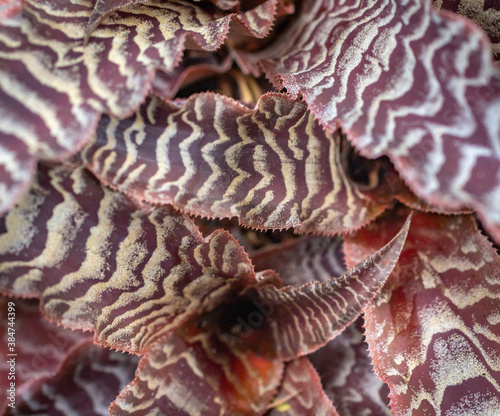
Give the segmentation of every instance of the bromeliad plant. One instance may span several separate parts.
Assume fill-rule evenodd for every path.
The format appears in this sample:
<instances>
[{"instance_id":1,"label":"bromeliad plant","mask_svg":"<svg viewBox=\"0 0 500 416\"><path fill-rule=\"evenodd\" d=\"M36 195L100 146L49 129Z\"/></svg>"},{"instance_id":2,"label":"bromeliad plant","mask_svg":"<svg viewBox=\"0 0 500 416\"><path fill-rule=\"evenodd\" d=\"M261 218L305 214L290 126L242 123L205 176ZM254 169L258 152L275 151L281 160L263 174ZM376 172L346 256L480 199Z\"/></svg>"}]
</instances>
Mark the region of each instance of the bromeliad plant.
<instances>
[{"instance_id":1,"label":"bromeliad plant","mask_svg":"<svg viewBox=\"0 0 500 416\"><path fill-rule=\"evenodd\" d=\"M6 295L1 312L17 311L17 369L5 361L0 386L7 392L3 414L222 415L500 415L500 257L491 241L500 243L500 69L497 64L500 20L499 5L470 0L430 1L308 0L297 2L282 0L145 1L141 0L9 0L0 7L0 210L0 292ZM270 234L275 242L258 251L254 230L293 229L299 239L286 232ZM2 336L8 341L10 320L4 319ZM204 220L236 217L238 224Z\"/></svg>"}]
</instances>

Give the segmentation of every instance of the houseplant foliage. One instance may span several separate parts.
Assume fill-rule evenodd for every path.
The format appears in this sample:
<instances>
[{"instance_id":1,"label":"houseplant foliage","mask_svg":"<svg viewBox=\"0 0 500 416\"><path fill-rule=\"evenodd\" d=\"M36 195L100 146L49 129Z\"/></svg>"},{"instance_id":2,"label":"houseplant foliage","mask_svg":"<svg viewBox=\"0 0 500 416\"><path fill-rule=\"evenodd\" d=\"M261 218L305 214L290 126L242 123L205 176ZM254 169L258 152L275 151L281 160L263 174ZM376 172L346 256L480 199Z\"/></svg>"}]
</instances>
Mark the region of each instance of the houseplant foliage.
<instances>
[{"instance_id":1,"label":"houseplant foliage","mask_svg":"<svg viewBox=\"0 0 500 416\"><path fill-rule=\"evenodd\" d=\"M12 301L16 306L18 363L15 400L3 403L3 414L222 415L499 415L500 409L500 258L495 244L500 243L500 90L499 43L500 7L486 0L401 1L275 0L146 1L140 0L10 0L0 3L0 287L3 315ZM0 385L5 392L9 367L3 364ZM256 250L258 237L267 246ZM37 338L26 336L39 328ZM233 218L232 222L208 220Z\"/></svg>"}]
</instances>

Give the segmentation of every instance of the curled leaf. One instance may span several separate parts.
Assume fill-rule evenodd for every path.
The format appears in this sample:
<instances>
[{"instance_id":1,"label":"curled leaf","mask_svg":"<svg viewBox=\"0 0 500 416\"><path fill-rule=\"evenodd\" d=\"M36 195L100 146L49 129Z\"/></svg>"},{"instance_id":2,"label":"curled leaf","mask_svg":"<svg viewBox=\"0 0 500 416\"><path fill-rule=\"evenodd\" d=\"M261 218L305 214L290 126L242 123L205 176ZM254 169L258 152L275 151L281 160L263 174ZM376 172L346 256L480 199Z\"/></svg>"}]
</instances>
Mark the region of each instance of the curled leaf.
<instances>
[{"instance_id":1,"label":"curled leaf","mask_svg":"<svg viewBox=\"0 0 500 416\"><path fill-rule=\"evenodd\" d=\"M332 131L340 125L363 155L372 158L387 155L415 193L430 203L452 209L474 207L495 239L500 240L500 109L500 69L492 63L489 43L483 32L467 20L448 13L437 13L428 0L393 1L381 2L370 1L306 0L297 19L268 49L254 55L239 54L240 67L259 74L259 64L269 77L287 89L292 96L302 95L311 111L325 127Z\"/></svg>"},{"instance_id":2,"label":"curled leaf","mask_svg":"<svg viewBox=\"0 0 500 416\"><path fill-rule=\"evenodd\" d=\"M375 368L379 376L388 383L391 390L391 408L394 415L500 415L500 363L498 355L500 348L498 318L500 314L500 257L487 239L477 229L471 216L442 216L418 213L414 215L408 238L398 263L377 300L366 308L366 334ZM402 212L398 218L397 214L380 220L346 238L346 254L349 264L355 263L382 245L407 213Z\"/></svg>"},{"instance_id":3,"label":"curled leaf","mask_svg":"<svg viewBox=\"0 0 500 416\"><path fill-rule=\"evenodd\" d=\"M281 228L294 227L304 232L341 233L357 228L374 218L385 209L387 202L378 203L363 193L347 175L342 164L341 136L324 132L303 103L279 94L269 94L262 97L253 110L225 97L211 94L200 94L191 97L179 106L150 97L133 117L123 120L107 117L102 118L95 138L82 153L82 157L91 170L105 183L137 199L153 203L167 203L193 214L209 217L238 217L242 225L258 228Z\"/></svg>"},{"instance_id":4,"label":"curled leaf","mask_svg":"<svg viewBox=\"0 0 500 416\"><path fill-rule=\"evenodd\" d=\"M374 416L389 416L388 399L389 388L374 374L363 333L363 318L358 318L340 334L320 349L308 356L319 374L325 392L335 405L341 416L369 415ZM299 286L312 281L326 281L334 277L340 277L345 271L342 239L336 237L332 238L305 236L281 244L267 247L254 253L251 257L256 270L273 269L278 272L285 285ZM287 409L287 404L292 408L290 401L277 399L272 403L277 403L275 409ZM284 398L293 397L291 390L288 395L279 393ZM275 411L276 416L281 413Z\"/></svg>"},{"instance_id":5,"label":"curled leaf","mask_svg":"<svg viewBox=\"0 0 500 416\"><path fill-rule=\"evenodd\" d=\"M377 294L396 263L405 240L410 218L407 222L392 240L368 260L345 273L341 278L328 280L322 283L315 282L304 285L297 289L290 286L281 289L268 285L247 288L239 296L216 307L214 311L198 319L201 325L211 326L219 339L235 351L253 351L262 357L287 360L315 351L337 335L358 316L367 303Z\"/></svg>"}]
</instances>

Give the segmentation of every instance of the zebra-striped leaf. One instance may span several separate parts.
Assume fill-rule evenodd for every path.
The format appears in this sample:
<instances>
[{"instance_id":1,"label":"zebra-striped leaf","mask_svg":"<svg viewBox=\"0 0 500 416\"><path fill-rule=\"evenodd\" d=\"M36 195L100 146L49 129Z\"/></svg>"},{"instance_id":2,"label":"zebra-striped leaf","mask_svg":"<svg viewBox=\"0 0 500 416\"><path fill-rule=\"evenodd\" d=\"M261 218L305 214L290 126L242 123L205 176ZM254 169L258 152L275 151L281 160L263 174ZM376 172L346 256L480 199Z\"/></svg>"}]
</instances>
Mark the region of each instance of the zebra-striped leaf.
<instances>
[{"instance_id":1,"label":"zebra-striped leaf","mask_svg":"<svg viewBox=\"0 0 500 416\"><path fill-rule=\"evenodd\" d=\"M4 212L15 203L28 185L35 165L34 158L61 159L80 149L92 135L102 112L125 118L137 108L150 90L156 70L170 71L178 64L186 47L214 51L220 47L228 33L230 22L249 36L255 32L262 37L267 29L263 26L247 28L250 23L258 25L258 19L247 18L248 22L234 14L222 16L204 11L200 6L177 0L139 4L117 0L101 9L102 1L93 9L93 1L25 0L21 12L10 19L3 19L0 29L0 178L0 212ZM93 10L100 10L102 17L84 45L85 31ZM257 7L276 8L266 3ZM263 18L272 21L273 15ZM252 9L246 13L259 13Z\"/></svg>"},{"instance_id":2,"label":"zebra-striped leaf","mask_svg":"<svg viewBox=\"0 0 500 416\"><path fill-rule=\"evenodd\" d=\"M313 352L335 337L360 314L362 310L377 294L396 263L405 240L409 225L410 217L407 222L390 242L365 262L358 265L337 279L333 278L323 283L315 282L304 285L297 289L290 286L279 289L270 285L263 285L246 288L240 295L221 304L212 311L197 318L198 326L207 327L217 334L218 338L234 351L253 351L262 357L289 360Z\"/></svg>"},{"instance_id":3,"label":"zebra-striped leaf","mask_svg":"<svg viewBox=\"0 0 500 416\"><path fill-rule=\"evenodd\" d=\"M211 94L199 94L190 97L180 106L151 97L132 118L121 120L106 116L101 119L96 136L81 154L85 162L101 181L137 199L153 203L172 204L177 208L193 214L209 217L238 217L241 224L256 228L281 228L296 227L298 231L335 234L358 228L380 214L392 200L384 193L382 201L377 201L377 195L366 193L349 177L343 164L343 149L349 149L340 135L325 132L309 111L304 103L279 94L268 94L262 97L253 110L227 97Z\"/></svg>"},{"instance_id":4,"label":"zebra-striped leaf","mask_svg":"<svg viewBox=\"0 0 500 416\"><path fill-rule=\"evenodd\" d=\"M434 6L439 10L449 10L466 17L472 20L484 30L492 43L492 49L493 55L496 60L500 60L500 4L495 0L434 0Z\"/></svg>"},{"instance_id":5,"label":"zebra-striped leaf","mask_svg":"<svg viewBox=\"0 0 500 416\"><path fill-rule=\"evenodd\" d=\"M302 96L312 112L325 127L333 131L340 125L362 154L371 158L387 155L415 193L431 203L449 208L474 207L493 236L500 242L500 69L492 63L490 45L483 32L467 20L450 13L438 13L428 0L392 1L380 2L372 1L306 0L297 19L269 48L253 55L240 53L239 60L241 68L259 73L261 67L293 96Z\"/></svg>"},{"instance_id":6,"label":"zebra-striped leaf","mask_svg":"<svg viewBox=\"0 0 500 416\"><path fill-rule=\"evenodd\" d=\"M273 397L280 382L284 364L280 360L269 361L249 352L235 355L220 343L215 347L213 343L207 348L207 333L199 334L198 330L189 342L175 333L162 338L148 354L141 360L134 380L119 396L110 408L110 415L115 416L159 414L173 416L199 415L208 416L233 415L261 415Z\"/></svg>"},{"instance_id":7,"label":"zebra-striped leaf","mask_svg":"<svg viewBox=\"0 0 500 416\"><path fill-rule=\"evenodd\" d=\"M363 318L358 318L339 335L308 357L318 372L326 395L331 399L341 416L369 415L374 416L390 416L388 405L388 386L374 374L363 333ZM251 258L256 270L273 269L279 273L284 285L291 285L298 287L308 282L317 281L323 282L342 275L345 271L342 239L310 236L305 236L276 245L272 245L254 253ZM293 398L297 396L299 401L309 403L302 395L299 388L293 384L288 389L282 386L280 396ZM290 404L290 412L293 412L293 403L289 400L285 400L282 407L278 405L276 409L287 409ZM306 414L296 410L294 414ZM275 410L275 416L282 414ZM300 373L294 376L300 379ZM276 403L281 403L277 398Z\"/></svg>"},{"instance_id":8,"label":"zebra-striped leaf","mask_svg":"<svg viewBox=\"0 0 500 416\"><path fill-rule=\"evenodd\" d=\"M236 287L255 283L254 273L248 258L234 238L224 231L215 232L204 240L191 220L169 207L159 208L147 214L139 209L123 195L105 188L83 168L74 169L58 166L52 168L42 167L30 191L17 207L0 221L3 232L0 236L0 291L17 296L39 297L45 314L51 319L73 328L95 331L95 342L119 349L141 353L148 349L160 336L179 326L185 319Z\"/></svg>"},{"instance_id":9,"label":"zebra-striped leaf","mask_svg":"<svg viewBox=\"0 0 500 416\"><path fill-rule=\"evenodd\" d=\"M380 288L396 262L408 229L409 222L392 241L367 262L353 269L339 281L332 280L316 286L304 286L295 290L289 287L281 290L263 280L257 290L249 289L227 296L224 302L209 312L201 314L187 322L173 334L161 339L141 361L135 380L122 393L111 407L111 415L148 414L155 411L175 415L195 414L202 409L204 415L261 415L266 408L278 409L282 399L291 400L286 407L301 414L316 414L335 415L333 407L321 389L318 377L307 360L303 359L289 364L276 400L271 401L282 379L283 361L292 360L318 347L334 337L341 327L353 319Z\"/></svg>"},{"instance_id":10,"label":"zebra-striped leaf","mask_svg":"<svg viewBox=\"0 0 500 416\"><path fill-rule=\"evenodd\" d=\"M272 404L273 408L266 416L339 416L332 403L323 391L319 377L314 368L306 357L301 357L287 364L279 392Z\"/></svg>"}]
</instances>

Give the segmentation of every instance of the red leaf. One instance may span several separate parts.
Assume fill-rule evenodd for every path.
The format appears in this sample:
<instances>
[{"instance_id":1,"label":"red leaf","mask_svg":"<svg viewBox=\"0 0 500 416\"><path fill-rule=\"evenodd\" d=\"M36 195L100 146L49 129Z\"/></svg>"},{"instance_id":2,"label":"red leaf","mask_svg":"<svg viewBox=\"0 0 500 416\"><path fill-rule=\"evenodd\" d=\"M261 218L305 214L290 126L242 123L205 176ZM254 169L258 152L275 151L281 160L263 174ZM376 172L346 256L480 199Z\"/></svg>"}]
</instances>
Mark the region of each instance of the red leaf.
<instances>
[{"instance_id":1,"label":"red leaf","mask_svg":"<svg viewBox=\"0 0 500 416\"><path fill-rule=\"evenodd\" d=\"M315 282L304 285L297 289L290 286L280 289L270 285L264 285L247 288L240 295L233 299L229 299L214 310L197 319L198 325L208 327L217 334L218 338L234 351L253 351L263 358L289 360L316 350L335 337L358 316L367 303L377 294L396 263L406 237L410 219L391 241L368 260L345 273L342 277L321 283Z\"/></svg>"},{"instance_id":2,"label":"red leaf","mask_svg":"<svg viewBox=\"0 0 500 416\"><path fill-rule=\"evenodd\" d=\"M204 345L204 341L189 342L176 335L172 334L159 341L152 350L141 360L134 380L119 396L109 409L112 416L162 414L172 416L184 416L188 414L201 414L205 416L234 415L260 415L273 396L281 378L283 364L279 360L272 362L250 354L233 355L227 351L214 351Z\"/></svg>"},{"instance_id":3,"label":"red leaf","mask_svg":"<svg viewBox=\"0 0 500 416\"><path fill-rule=\"evenodd\" d=\"M307 358L302 357L288 363L285 369L283 380L278 394L272 404L274 409L269 412L266 416L339 416L331 402L323 391L318 375Z\"/></svg>"},{"instance_id":4,"label":"red leaf","mask_svg":"<svg viewBox=\"0 0 500 416\"><path fill-rule=\"evenodd\" d=\"M253 56L240 54L240 67L258 73L258 61L270 78L274 78L294 96L302 95L312 112L324 126L332 131L341 125L363 155L372 158L387 155L416 194L433 204L453 209L471 206L477 209L488 230L500 241L500 69L492 63L489 43L483 32L466 20L455 15L435 12L429 0L420 0L381 2L367 1L310 0L305 2L297 20L268 49Z\"/></svg>"},{"instance_id":5,"label":"red leaf","mask_svg":"<svg viewBox=\"0 0 500 416\"><path fill-rule=\"evenodd\" d=\"M224 96L209 94L199 94L190 97L180 106L150 98L133 117L125 120L103 117L94 141L85 149L82 156L93 172L105 183L137 199L153 203L172 204L177 208L196 215L219 218L237 216L243 225L258 228L280 228L295 227L304 232L341 233L360 227L382 212L390 201L386 199L379 204L372 196L366 195L348 176L342 163L341 138L338 134L326 134L303 103L279 94L269 94L261 97L254 110Z\"/></svg>"},{"instance_id":6,"label":"red leaf","mask_svg":"<svg viewBox=\"0 0 500 416\"><path fill-rule=\"evenodd\" d=\"M418 213L414 217L408 238L398 263L377 301L366 308L367 338L377 373L391 387L391 407L394 415L500 415L500 365L498 354L500 347L498 318L500 314L500 258L489 242L477 229L472 216L442 216ZM383 244L407 213L402 212L399 220L395 215L381 219L346 239L346 253L349 264L355 263Z\"/></svg>"}]
</instances>

